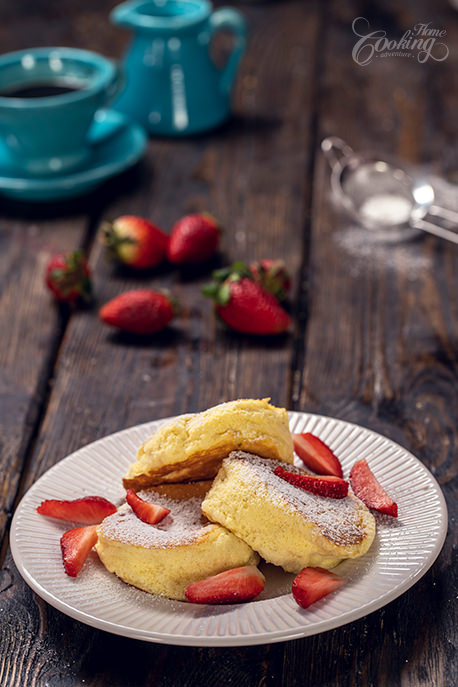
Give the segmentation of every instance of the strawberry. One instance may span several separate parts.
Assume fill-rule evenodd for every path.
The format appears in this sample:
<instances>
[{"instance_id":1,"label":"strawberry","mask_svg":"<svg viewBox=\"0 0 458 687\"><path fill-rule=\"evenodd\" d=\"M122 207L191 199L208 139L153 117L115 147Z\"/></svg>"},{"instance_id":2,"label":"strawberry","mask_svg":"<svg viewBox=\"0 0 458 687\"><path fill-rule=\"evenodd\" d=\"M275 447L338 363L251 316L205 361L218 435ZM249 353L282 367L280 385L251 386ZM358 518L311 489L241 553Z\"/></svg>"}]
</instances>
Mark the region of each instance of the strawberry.
<instances>
[{"instance_id":1,"label":"strawberry","mask_svg":"<svg viewBox=\"0 0 458 687\"><path fill-rule=\"evenodd\" d=\"M167 294L145 289L125 292L109 301L102 307L99 314L100 318L104 323L124 331L139 334L151 334L159 331L166 327L173 318L176 306Z\"/></svg>"},{"instance_id":2,"label":"strawberry","mask_svg":"<svg viewBox=\"0 0 458 687\"><path fill-rule=\"evenodd\" d=\"M310 433L303 433L301 434L292 434L293 443L295 452L307 467L317 473L323 475L333 475L342 478L343 474L340 462L330 448L320 439L316 436Z\"/></svg>"},{"instance_id":3,"label":"strawberry","mask_svg":"<svg viewBox=\"0 0 458 687\"><path fill-rule=\"evenodd\" d=\"M365 459L361 459L354 464L350 472L349 478L352 489L355 494L365 505L378 511L392 516L397 518L398 512L397 505L385 491L379 483L369 467Z\"/></svg>"},{"instance_id":4,"label":"strawberry","mask_svg":"<svg viewBox=\"0 0 458 687\"><path fill-rule=\"evenodd\" d=\"M250 270L255 281L259 283L265 290L273 294L280 303L288 297L291 286L291 281L290 276L286 268L284 261L279 259L264 259L250 264Z\"/></svg>"},{"instance_id":5,"label":"strawberry","mask_svg":"<svg viewBox=\"0 0 458 687\"><path fill-rule=\"evenodd\" d=\"M37 513L58 519L85 524L97 524L117 510L115 506L105 498L98 496L89 496L71 501L54 500L52 499L43 501L37 508Z\"/></svg>"},{"instance_id":6,"label":"strawberry","mask_svg":"<svg viewBox=\"0 0 458 687\"><path fill-rule=\"evenodd\" d=\"M300 571L293 581L292 588L292 594L298 605L305 609L315 602L339 588L345 584L346 580L331 572L320 567L306 567Z\"/></svg>"},{"instance_id":7,"label":"strawberry","mask_svg":"<svg viewBox=\"0 0 458 687\"><path fill-rule=\"evenodd\" d=\"M154 504L147 502L136 494L132 489L128 489L126 493L126 501L131 507L137 517L145 523L153 525L158 523L162 520L170 513L170 509Z\"/></svg>"},{"instance_id":8,"label":"strawberry","mask_svg":"<svg viewBox=\"0 0 458 687\"><path fill-rule=\"evenodd\" d=\"M237 603L251 600L264 590L265 582L265 576L254 566L245 566L237 568L231 569L197 582L192 583L185 588L185 595L188 600L193 603L208 604L214 604Z\"/></svg>"},{"instance_id":9,"label":"strawberry","mask_svg":"<svg viewBox=\"0 0 458 687\"><path fill-rule=\"evenodd\" d=\"M58 254L52 257L49 262L46 269L45 280L47 286L53 294L56 299L61 302L76 303L79 299L89 303L92 293L92 285L89 267L82 253L78 251L73 252Z\"/></svg>"},{"instance_id":10,"label":"strawberry","mask_svg":"<svg viewBox=\"0 0 458 687\"><path fill-rule=\"evenodd\" d=\"M215 218L208 213L186 215L182 218L173 226L167 250L167 254L170 261L176 264L197 264L206 261L216 253L219 241L220 226Z\"/></svg>"},{"instance_id":11,"label":"strawberry","mask_svg":"<svg viewBox=\"0 0 458 687\"><path fill-rule=\"evenodd\" d=\"M277 476L297 487L320 496L337 499L341 499L347 496L348 492L348 483L343 479L333 476L315 476L290 472L285 471L281 466L277 466L274 471Z\"/></svg>"},{"instance_id":12,"label":"strawberry","mask_svg":"<svg viewBox=\"0 0 458 687\"><path fill-rule=\"evenodd\" d=\"M97 536L96 525L72 529L65 532L62 536L60 542L64 567L67 574L72 577L76 577L80 571L91 550L97 541Z\"/></svg>"},{"instance_id":13,"label":"strawberry","mask_svg":"<svg viewBox=\"0 0 458 687\"><path fill-rule=\"evenodd\" d=\"M290 317L278 303L274 296L266 291L259 283L255 282L249 268L242 263L236 263L231 267L213 272L214 282L203 288L203 294L215 300L215 310L220 319L233 329L244 333L264 335L281 333L287 330L290 324Z\"/></svg>"},{"instance_id":14,"label":"strawberry","mask_svg":"<svg viewBox=\"0 0 458 687\"><path fill-rule=\"evenodd\" d=\"M151 222L141 217L126 215L118 218L111 222L105 222L102 226L102 242L107 246L110 256L135 269L151 268L162 262L165 257L169 238L161 229Z\"/></svg>"}]
</instances>

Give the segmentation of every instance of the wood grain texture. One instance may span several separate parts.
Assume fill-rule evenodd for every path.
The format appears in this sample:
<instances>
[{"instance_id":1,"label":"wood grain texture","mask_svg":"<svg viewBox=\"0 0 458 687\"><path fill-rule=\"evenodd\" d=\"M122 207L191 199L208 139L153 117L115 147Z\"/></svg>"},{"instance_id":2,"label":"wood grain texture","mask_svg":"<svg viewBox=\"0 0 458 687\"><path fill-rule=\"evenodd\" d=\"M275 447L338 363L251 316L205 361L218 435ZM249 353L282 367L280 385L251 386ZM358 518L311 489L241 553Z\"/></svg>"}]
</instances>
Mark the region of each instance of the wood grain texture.
<instances>
[{"instance_id":1,"label":"wood grain texture","mask_svg":"<svg viewBox=\"0 0 458 687\"><path fill-rule=\"evenodd\" d=\"M5 377L1 422L6 449L1 466L7 473L1 504L9 511L17 495L54 463L89 441L138 422L208 407L220 401L241 396L272 396L274 403L338 416L379 430L418 454L442 484L455 523L457 416L457 250L433 239L391 244L377 242L339 213L328 192L328 172L318 150L321 137L333 133L343 136L356 148L377 148L412 162L431 163L451 176L456 168L457 119L456 44L458 17L446 3L347 2L286 2L236 3L248 16L253 34L238 82L233 120L220 130L194 139L150 141L145 162L91 196L65 208L27 209L6 203L0 234L0 279L7 333L1 332L0 355ZM450 687L458 682L453 586L456 582L456 534L452 530L438 562L411 590L381 610L335 631L288 643L233 649L170 647L130 640L86 627L50 607L28 589L7 552L0 576L0 685L7 687L104 687L236 685L268 687L305 685L331 687ZM209 303L199 293L209 274L162 268L139 277L108 265L96 237L100 220L131 212L148 215L167 230L182 213L204 209L212 210L225 227L221 264L239 258L285 257L295 277L294 330L286 337L253 339L226 332L216 325ZM4 50L35 44L65 43L120 56L127 35L105 21L112 2L51 3L22 1L0 9L0 41ZM420 65L413 60L385 59L361 69L352 60L352 19L361 15L396 36L422 19L447 28L451 55L445 63ZM109 332L98 320L97 307L116 294L139 285L169 287L182 303L182 313L167 333L141 341ZM36 251L47 254L76 243L85 246L96 274L96 306L60 322L43 291Z\"/></svg>"},{"instance_id":2,"label":"wood grain texture","mask_svg":"<svg viewBox=\"0 0 458 687\"><path fill-rule=\"evenodd\" d=\"M454 343L458 324L455 307L457 252L455 246L423 237L410 241L390 241L390 237L378 238L345 217L331 202L325 161L318 156L314 177L313 218L308 269L308 317L305 330L303 358L305 362L296 408L340 417L372 428L386 434L414 452L431 469L444 490L453 523L456 517L457 363ZM421 64L412 58L400 64L396 59L376 60L362 69L351 59L351 35L344 29L358 13L370 17L354 2L342 7L335 5L334 21L326 33L327 46L339 46L341 58L337 64L332 50L326 50L319 111L320 137L333 133L346 139L356 149L376 149L385 155L394 154L406 162L422 163L432 158L445 170L446 160L443 155L450 142L449 127L442 128L428 116L432 87L435 93L434 111L442 111L440 98L451 99L450 90L436 91L438 84L457 67L456 55L443 64ZM456 540L451 535L434 567L415 587L382 610L355 624L329 633L328 643L349 648L335 653L336 685L453 685L457 678L453 648L453 625L457 622L453 602L456 579L453 551ZM427 16L427 4L405 13L386 2L383 25L395 36ZM456 18L446 10L441 17L434 15L434 26L446 26L450 45L458 28ZM321 661L316 661L312 684L327 684ZM287 646L287 652L301 657L301 642ZM318 654L321 637L310 640ZM383 642L373 629L383 626Z\"/></svg>"},{"instance_id":3,"label":"wood grain texture","mask_svg":"<svg viewBox=\"0 0 458 687\"><path fill-rule=\"evenodd\" d=\"M3 537L6 520L15 499L22 467L48 387L49 378L60 337L60 331L67 318L66 308L58 310L44 284L45 269L50 256L57 252L76 249L83 241L85 225L84 218L66 219L65 232L61 232L62 222L57 220L37 223L32 221L13 220L7 222L4 217L0 222L0 434L0 468L3 476L1 490L0 537Z\"/></svg>"},{"instance_id":4,"label":"wood grain texture","mask_svg":"<svg viewBox=\"0 0 458 687\"><path fill-rule=\"evenodd\" d=\"M150 419L205 408L223 400L244 396L271 396L275 403L287 406L291 360L291 337L250 339L223 331L215 322L210 303L199 294L212 268L205 275L164 268L139 277L108 265L98 242L94 240L89 260L96 273L96 308L78 313L68 324L55 366L53 386L23 485L25 489L46 469L79 446L115 430ZM132 212L148 215L167 230L185 212L207 209L214 213L225 227L221 263L240 258L285 257L293 272L299 268L304 201L301 190L308 163L310 119L317 13L297 2L247 9L253 26L250 49L244 61L236 97L235 118L227 126L207 136L178 142L152 141L142 171L132 180L128 193L123 192L122 180L108 187L96 198L89 229L94 236L98 220ZM279 648L226 651L168 648L123 640L77 624L35 598L16 574L9 554L4 565L11 582L3 597L6 616L12 615L12 628L25 624L40 629L40 639L16 643L14 632L1 636L4 670L14 684L79 684L83 678L88 685L184 684L214 684L220 675L245 683L265 683L272 671L268 660L253 659L264 654L278 656ZM168 287L182 303L182 314L168 331L143 342L110 332L98 322L97 307L118 292L140 285ZM129 668L121 659L121 645L135 651L135 669ZM64 652L62 637L72 636L71 648ZM45 663L42 641L52 659Z\"/></svg>"}]
</instances>

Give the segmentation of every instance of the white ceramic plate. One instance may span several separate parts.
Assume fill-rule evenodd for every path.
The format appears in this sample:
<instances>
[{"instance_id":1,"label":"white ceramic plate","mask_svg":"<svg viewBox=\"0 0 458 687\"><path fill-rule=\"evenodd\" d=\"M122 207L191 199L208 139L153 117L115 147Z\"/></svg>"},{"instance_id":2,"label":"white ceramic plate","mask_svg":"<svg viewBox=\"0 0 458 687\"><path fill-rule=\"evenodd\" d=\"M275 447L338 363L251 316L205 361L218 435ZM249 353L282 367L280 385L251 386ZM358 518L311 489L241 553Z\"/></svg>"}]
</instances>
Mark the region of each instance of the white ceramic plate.
<instances>
[{"instance_id":1,"label":"white ceramic plate","mask_svg":"<svg viewBox=\"0 0 458 687\"><path fill-rule=\"evenodd\" d=\"M263 594L251 603L225 606L196 605L158 598L128 586L105 570L94 551L77 579L65 576L61 560L59 538L69 525L37 515L35 508L43 500L49 498L71 499L90 494L98 494L120 504L124 494L120 480L138 447L161 423L153 422L128 429L101 439L79 450L54 466L34 484L23 498L14 515L11 531L11 548L16 565L27 583L39 596L64 613L86 624L114 633L143 640L169 644L203 646L232 646L257 644L294 639L332 629L362 617L390 602L411 587L430 567L440 552L447 531L447 510L440 488L428 470L412 455L397 444L365 428L336 419L301 413L290 413L290 430L298 432L312 431L329 444L341 460L345 477L355 460L364 457L379 480L399 505L399 519L377 515L377 536L369 552L362 559L342 562L336 570L350 581L347 585L304 611L298 607L290 592L293 577L272 566L265 566L267 584Z\"/></svg>"}]
</instances>

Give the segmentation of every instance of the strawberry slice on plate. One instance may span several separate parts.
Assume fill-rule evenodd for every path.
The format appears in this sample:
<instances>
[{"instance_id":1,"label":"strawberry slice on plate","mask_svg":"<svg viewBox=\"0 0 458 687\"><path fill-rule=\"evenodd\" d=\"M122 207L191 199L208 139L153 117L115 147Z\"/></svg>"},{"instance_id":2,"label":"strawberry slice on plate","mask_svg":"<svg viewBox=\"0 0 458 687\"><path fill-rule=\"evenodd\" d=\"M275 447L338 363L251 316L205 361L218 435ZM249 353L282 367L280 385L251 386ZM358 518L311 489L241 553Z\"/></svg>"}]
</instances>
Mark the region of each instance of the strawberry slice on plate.
<instances>
[{"instance_id":1,"label":"strawberry slice on plate","mask_svg":"<svg viewBox=\"0 0 458 687\"><path fill-rule=\"evenodd\" d=\"M51 499L43 501L37 508L37 513L58 519L89 525L94 524L98 524L106 517L112 514L117 510L116 506L106 499L99 496L89 496L73 500L57 500Z\"/></svg>"},{"instance_id":2,"label":"strawberry slice on plate","mask_svg":"<svg viewBox=\"0 0 458 687\"><path fill-rule=\"evenodd\" d=\"M332 476L315 476L295 473L286 471L280 466L274 469L274 474L293 485L304 490L320 496L337 499L341 499L347 496L348 492L348 483L344 480L338 477Z\"/></svg>"},{"instance_id":3,"label":"strawberry slice on plate","mask_svg":"<svg viewBox=\"0 0 458 687\"><path fill-rule=\"evenodd\" d=\"M315 602L339 588L345 584L346 580L331 572L320 567L306 567L295 577L292 587L292 594L298 605L305 609Z\"/></svg>"},{"instance_id":4,"label":"strawberry slice on plate","mask_svg":"<svg viewBox=\"0 0 458 687\"><path fill-rule=\"evenodd\" d=\"M166 515L170 513L170 509L168 509L159 505L150 503L138 496L132 489L128 489L126 493L126 501L131 507L137 517L145 523L153 525L158 523L165 518Z\"/></svg>"},{"instance_id":5,"label":"strawberry slice on plate","mask_svg":"<svg viewBox=\"0 0 458 687\"><path fill-rule=\"evenodd\" d=\"M265 583L265 576L254 566L242 566L242 567L231 569L197 582L192 583L186 587L185 592L186 597L191 603L210 604L216 604L235 603L248 601L254 598L264 589Z\"/></svg>"},{"instance_id":6,"label":"strawberry slice on plate","mask_svg":"<svg viewBox=\"0 0 458 687\"><path fill-rule=\"evenodd\" d=\"M362 459L354 464L350 472L349 478L352 489L354 493L365 505L382 513L397 517L398 513L397 505L380 484L370 469L366 460Z\"/></svg>"},{"instance_id":7,"label":"strawberry slice on plate","mask_svg":"<svg viewBox=\"0 0 458 687\"><path fill-rule=\"evenodd\" d=\"M307 467L317 474L328 475L333 475L342 478L343 476L342 467L338 458L328 446L318 437L311 433L297 433L292 435L295 452Z\"/></svg>"},{"instance_id":8,"label":"strawberry slice on plate","mask_svg":"<svg viewBox=\"0 0 458 687\"><path fill-rule=\"evenodd\" d=\"M81 570L91 550L97 541L96 525L72 529L65 532L60 539L62 556L65 572L72 577L76 577Z\"/></svg>"}]
</instances>

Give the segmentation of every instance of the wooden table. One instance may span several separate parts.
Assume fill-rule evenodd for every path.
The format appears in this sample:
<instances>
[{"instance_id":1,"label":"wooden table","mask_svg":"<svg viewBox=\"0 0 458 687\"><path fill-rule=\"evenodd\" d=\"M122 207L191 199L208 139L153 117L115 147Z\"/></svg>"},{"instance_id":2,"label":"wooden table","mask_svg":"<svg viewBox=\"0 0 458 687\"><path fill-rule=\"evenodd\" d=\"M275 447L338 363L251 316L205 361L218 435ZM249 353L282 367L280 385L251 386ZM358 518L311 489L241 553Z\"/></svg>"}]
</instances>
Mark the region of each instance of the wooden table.
<instances>
[{"instance_id":1,"label":"wooden table","mask_svg":"<svg viewBox=\"0 0 458 687\"><path fill-rule=\"evenodd\" d=\"M8 547L8 524L21 495L51 466L81 446L114 431L149 420L202 409L231 398L271 396L275 404L339 417L380 431L414 452L436 477L448 501L451 527L456 523L456 449L458 438L458 249L432 237L389 245L376 240L337 211L330 197L327 166L318 149L323 136L337 133L359 149L373 148L453 177L457 170L458 110L458 14L445 2L305 2L285 0L281 2L238 3L251 25L251 41L242 65L235 96L235 117L225 128L190 140L151 140L144 162L88 197L64 204L28 205L2 200L0 228L0 381L2 569L0 579L0 684L5 687L116 686L289 685L422 687L457 685L455 613L456 582L455 529L433 567L413 588L381 610L336 630L296 641L243 648L193 648L156 645L108 634L68 618L38 598L18 575ZM201 210L213 211L225 227L222 263L273 256L285 259L293 275L293 330L279 338L253 338L227 333L215 323L210 304L199 293L209 275L166 268L138 277L114 270L104 258L97 234L101 220L127 213L146 215L168 230L181 214ZM19 0L0 9L0 43L2 52L35 45L73 45L120 57L128 36L107 22L110 0L42 3ZM111 334L98 320L97 307L114 295L139 285L171 288L184 309L170 330L143 344ZM397 38L421 20L446 29L450 56L441 62L391 57L360 66L351 59L356 38L350 26L358 15ZM96 301L94 308L73 312L57 308L43 286L43 270L52 253L77 248L86 251L95 275Z\"/></svg>"}]
</instances>

